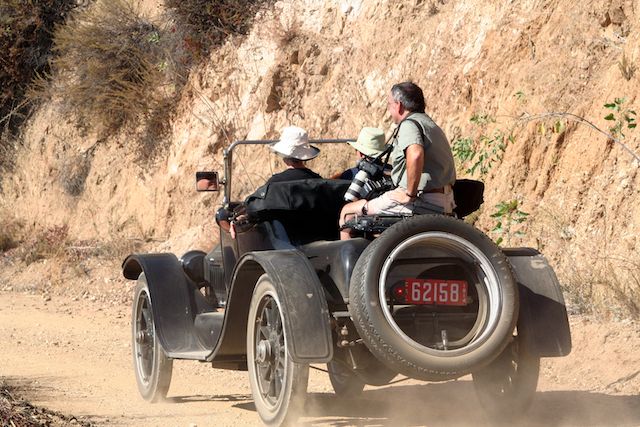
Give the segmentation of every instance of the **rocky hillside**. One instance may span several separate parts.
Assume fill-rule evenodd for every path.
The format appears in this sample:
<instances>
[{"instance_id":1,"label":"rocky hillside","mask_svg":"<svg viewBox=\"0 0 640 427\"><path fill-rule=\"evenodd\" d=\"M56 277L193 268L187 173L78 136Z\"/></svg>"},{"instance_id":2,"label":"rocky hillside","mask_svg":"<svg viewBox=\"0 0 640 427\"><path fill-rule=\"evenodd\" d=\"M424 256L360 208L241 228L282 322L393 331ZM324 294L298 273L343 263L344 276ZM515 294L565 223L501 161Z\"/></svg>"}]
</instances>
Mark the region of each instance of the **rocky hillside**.
<instances>
[{"instance_id":1,"label":"rocky hillside","mask_svg":"<svg viewBox=\"0 0 640 427\"><path fill-rule=\"evenodd\" d=\"M526 245L538 248L552 261L576 309L617 317L640 316L640 258L636 251L640 217L639 138L624 112L639 106L640 0L589 0L578 3L554 0L525 0L514 2L431 0L392 1L384 0L281 0L259 12L248 35L227 38L223 45L213 48L202 65L192 69L170 122L164 151L150 160L140 161L139 147L126 132L106 135L78 127L52 103L44 103L25 125L14 172L2 177L2 220L35 234L64 230L64 242L76 258L85 259L101 247L114 257L100 269L88 263L82 284L104 274L114 279L119 276L117 257L137 241L148 249L210 248L217 237L212 215L220 196L194 192L194 172L203 169L221 169L222 150L235 139L277 137L282 127L290 123L305 127L313 138L355 136L362 126L378 126L390 132L392 124L386 112L386 92L395 81L413 80L424 88L428 113L444 128L452 143L472 140L477 154L489 153L502 142L491 167L480 178L486 182L485 204L475 224L510 246ZM245 151L236 156L234 194L240 199L283 165L266 152ZM25 258L5 267L3 283L44 288L74 280L72 273L57 281L45 260L33 260L25 274ZM312 167L327 175L352 162L349 150L326 149ZM517 209L529 214L524 223L510 226L507 213L492 217L501 202L518 200ZM145 1L144 5L152 16L161 16L162 2ZM460 177L473 165L473 160L460 164ZM490 233L500 219L504 232ZM613 135L615 141L592 126Z\"/></svg>"}]
</instances>

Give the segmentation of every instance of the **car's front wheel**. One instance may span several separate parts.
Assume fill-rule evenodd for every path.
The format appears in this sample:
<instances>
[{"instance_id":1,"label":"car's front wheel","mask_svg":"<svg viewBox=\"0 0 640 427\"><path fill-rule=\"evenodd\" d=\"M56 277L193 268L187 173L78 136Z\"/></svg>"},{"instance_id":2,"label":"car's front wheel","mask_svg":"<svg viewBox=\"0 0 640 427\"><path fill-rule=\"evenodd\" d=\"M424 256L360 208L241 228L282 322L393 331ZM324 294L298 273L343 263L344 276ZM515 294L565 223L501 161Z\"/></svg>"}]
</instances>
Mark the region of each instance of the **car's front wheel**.
<instances>
[{"instance_id":1,"label":"car's front wheel","mask_svg":"<svg viewBox=\"0 0 640 427\"><path fill-rule=\"evenodd\" d=\"M308 364L294 363L290 356L289 346L280 297L277 290L268 276L264 274L259 279L253 293L249 310L247 333L247 359L250 384L255 405L258 413L265 424L271 426L290 425L294 423L302 412L308 380Z\"/></svg>"},{"instance_id":2,"label":"car's front wheel","mask_svg":"<svg viewBox=\"0 0 640 427\"><path fill-rule=\"evenodd\" d=\"M138 279L134 294L132 313L132 339L133 361L139 392L146 401L154 402L164 399L167 394L171 381L173 360L166 356L156 334L152 308L151 298L145 275L141 273Z\"/></svg>"}]
</instances>

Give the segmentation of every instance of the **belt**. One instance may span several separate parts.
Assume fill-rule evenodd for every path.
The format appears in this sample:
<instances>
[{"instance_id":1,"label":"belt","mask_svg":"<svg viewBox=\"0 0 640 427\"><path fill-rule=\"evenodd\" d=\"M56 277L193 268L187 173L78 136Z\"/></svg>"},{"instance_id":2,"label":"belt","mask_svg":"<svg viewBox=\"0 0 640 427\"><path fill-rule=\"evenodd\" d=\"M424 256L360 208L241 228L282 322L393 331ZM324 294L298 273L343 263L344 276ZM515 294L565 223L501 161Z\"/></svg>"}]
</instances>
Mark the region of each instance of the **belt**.
<instances>
[{"instance_id":1,"label":"belt","mask_svg":"<svg viewBox=\"0 0 640 427\"><path fill-rule=\"evenodd\" d=\"M444 194L445 192L445 191L444 187L439 187L441 188L437 188L426 190L422 190L422 193L440 193Z\"/></svg>"}]
</instances>

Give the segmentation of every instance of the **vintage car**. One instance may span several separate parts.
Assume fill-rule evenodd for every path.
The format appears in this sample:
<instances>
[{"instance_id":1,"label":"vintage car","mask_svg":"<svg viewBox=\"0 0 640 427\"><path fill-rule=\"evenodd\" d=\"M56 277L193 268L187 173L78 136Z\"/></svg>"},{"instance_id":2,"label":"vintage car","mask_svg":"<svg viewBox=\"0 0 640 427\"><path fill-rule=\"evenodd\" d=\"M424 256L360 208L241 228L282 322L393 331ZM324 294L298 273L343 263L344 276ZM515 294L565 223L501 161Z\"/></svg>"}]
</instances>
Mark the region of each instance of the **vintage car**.
<instances>
[{"instance_id":1,"label":"vintage car","mask_svg":"<svg viewBox=\"0 0 640 427\"><path fill-rule=\"evenodd\" d=\"M237 141L224 151L224 179L213 172L198 172L196 188L200 191L217 191L220 183L224 188L224 200L215 217L220 229L220 243L208 253L194 249L179 257L170 253L132 254L123 261L123 276L137 282L132 310L133 360L139 390L143 398L153 402L166 396L171 378L173 358L210 362L213 368L247 370L257 412L266 425L294 424L304 402L310 365L325 364L336 395L356 396L366 385L383 386L399 375L426 381L445 381L471 374L478 397L490 416L513 416L524 412L535 394L541 357L567 356L571 348L570 331L562 291L553 270L542 255L532 248L500 248L480 231L460 218L442 215L419 215L408 217L363 216L352 219L348 225L362 236L343 241L338 240L338 218L350 181L314 179L264 185L242 202L231 200L233 152L238 146L271 143L275 141ZM314 144L343 143L347 140L316 140ZM458 204L465 205L464 196L456 193Z\"/></svg>"}]
</instances>

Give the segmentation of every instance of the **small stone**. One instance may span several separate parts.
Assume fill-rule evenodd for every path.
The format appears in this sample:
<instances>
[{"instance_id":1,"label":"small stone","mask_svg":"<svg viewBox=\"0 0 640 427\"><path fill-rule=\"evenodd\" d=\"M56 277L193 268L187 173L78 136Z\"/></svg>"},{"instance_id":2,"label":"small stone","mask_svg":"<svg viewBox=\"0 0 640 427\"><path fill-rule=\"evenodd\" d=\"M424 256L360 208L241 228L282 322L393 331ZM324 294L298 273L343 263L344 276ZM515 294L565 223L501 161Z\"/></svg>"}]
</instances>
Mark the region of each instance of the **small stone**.
<instances>
[{"instance_id":1,"label":"small stone","mask_svg":"<svg viewBox=\"0 0 640 427\"><path fill-rule=\"evenodd\" d=\"M609 11L608 13L611 23L618 25L619 25L623 24L626 20L626 16L622 8L620 7L612 7Z\"/></svg>"}]
</instances>

